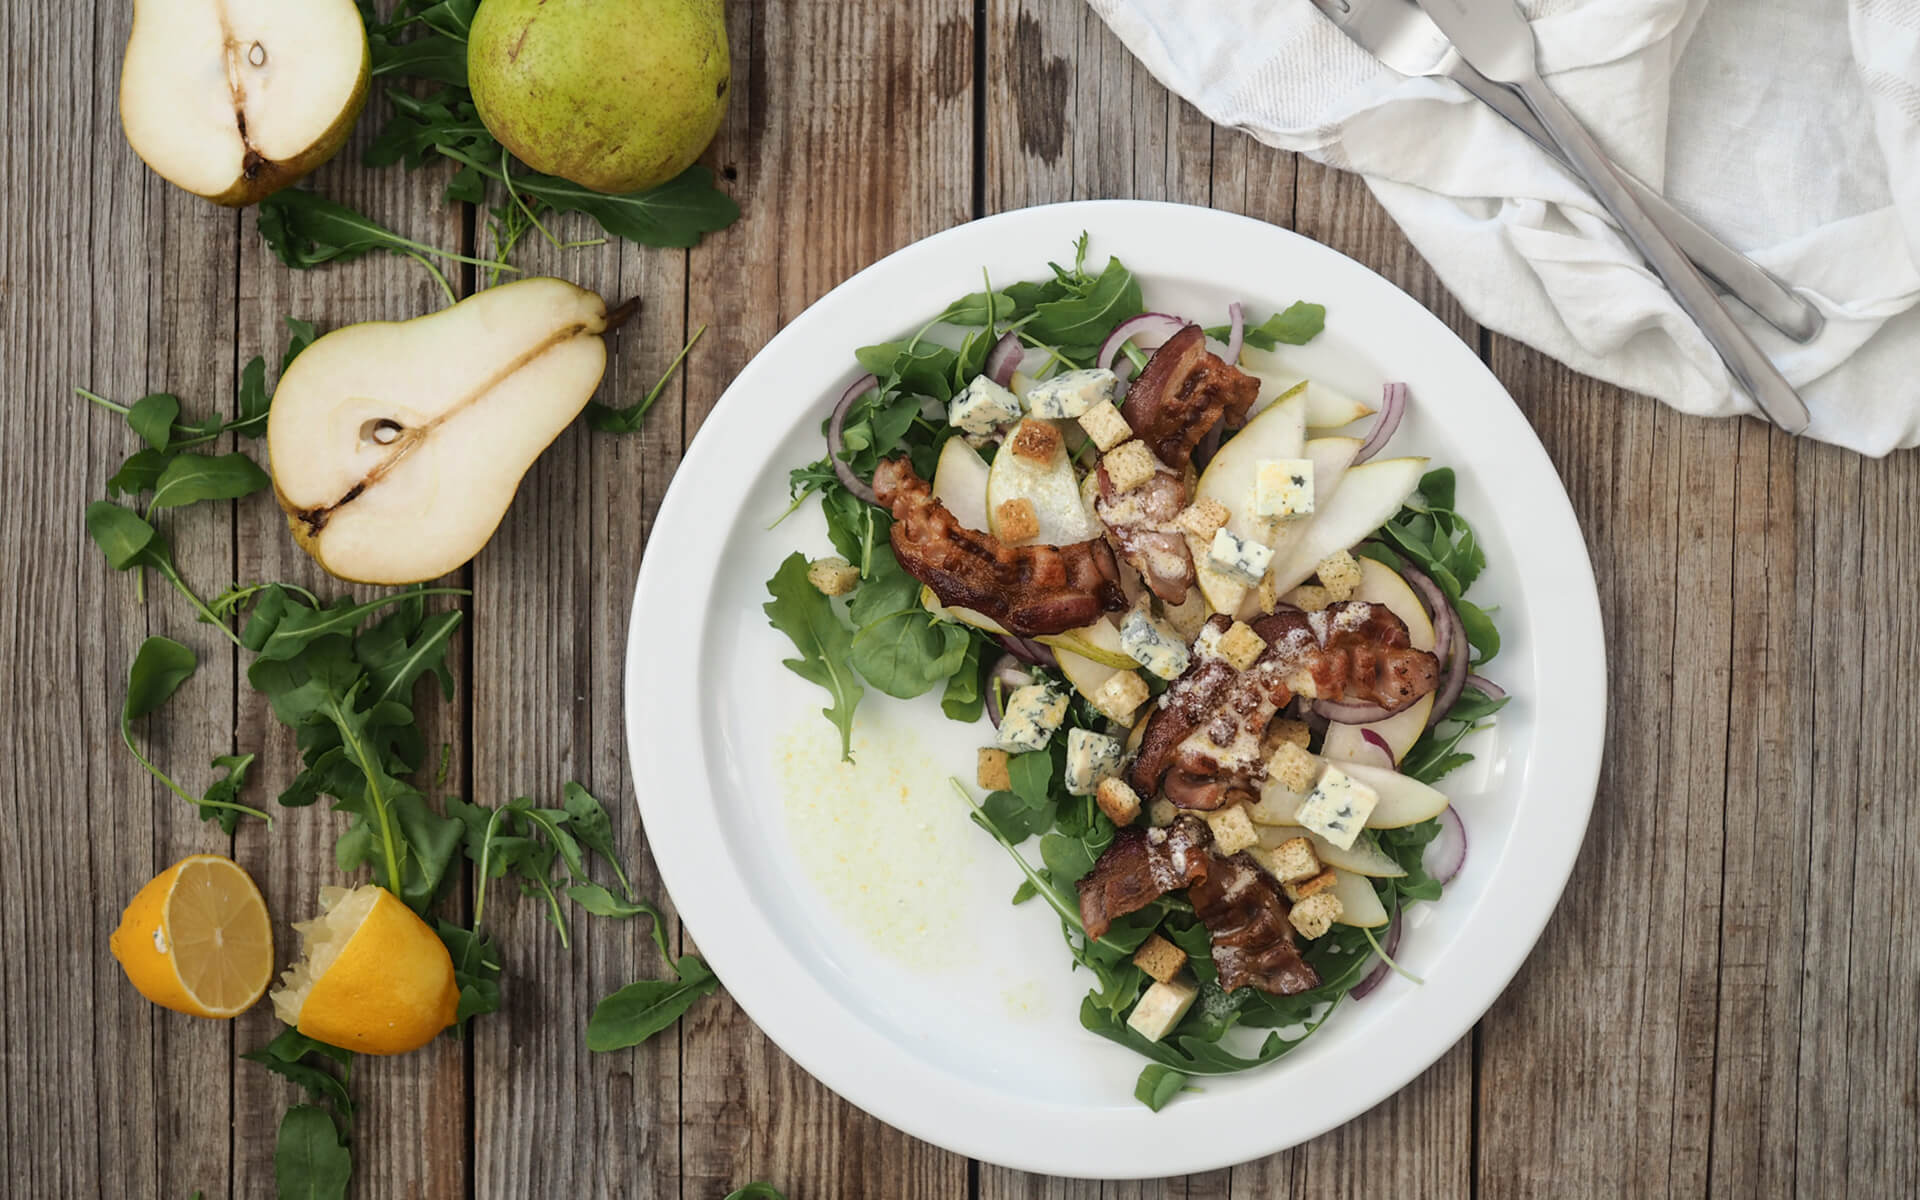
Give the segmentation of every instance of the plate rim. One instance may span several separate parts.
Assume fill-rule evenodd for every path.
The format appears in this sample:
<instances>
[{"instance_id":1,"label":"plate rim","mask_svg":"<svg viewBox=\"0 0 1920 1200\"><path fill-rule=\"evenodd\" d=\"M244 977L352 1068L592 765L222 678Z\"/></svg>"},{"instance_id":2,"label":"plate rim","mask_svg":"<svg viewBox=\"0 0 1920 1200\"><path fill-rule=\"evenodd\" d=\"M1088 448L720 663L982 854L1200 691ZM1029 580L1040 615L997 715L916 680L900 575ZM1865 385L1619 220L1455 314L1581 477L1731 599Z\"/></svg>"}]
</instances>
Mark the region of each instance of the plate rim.
<instances>
[{"instance_id":1,"label":"plate rim","mask_svg":"<svg viewBox=\"0 0 1920 1200\"><path fill-rule=\"evenodd\" d=\"M834 1047L822 1047L790 1010L796 996L785 990L777 1003L754 984L728 993L763 1033L814 1078L869 1115L922 1140L968 1157L1022 1170L1080 1178L1155 1178L1216 1169L1278 1152L1347 1122L1405 1087L1471 1030L1531 955L1559 904L1590 825L1605 745L1606 658L1596 582L1586 544L1566 490L1531 425L1486 363L1434 314L1389 280L1344 254L1298 233L1222 210L1157 201L1092 199L1017 209L949 228L894 251L851 276L798 314L743 366L709 413L674 471L641 560L629 621L623 689L629 762L636 781L660 777L654 728L677 708L696 734L701 704L660 705L651 701L649 682L661 668L643 634L654 595L677 599L686 612L679 568L702 562L697 539L661 537L679 526L712 457L724 453L717 431L742 410L757 378L865 288L960 246L1027 224L1079 225L1094 232L1098 254L1125 248L1099 226L1139 218L1166 223L1159 236L1173 236L1180 223L1291 244L1286 253L1320 258L1441 339L1447 353L1511 409L1528 470L1544 469L1551 484L1545 521L1570 531L1577 571L1554 596L1555 605L1577 608L1556 636L1578 644L1569 654L1590 664L1594 686L1566 705L1586 712L1593 734L1576 747L1582 760L1557 772L1562 820L1577 803L1577 828L1559 832L1551 854L1499 866L1526 874L1530 893L1551 900L1531 907L1494 945L1499 961L1468 1003L1469 1018L1443 1039L1425 1035L1415 1053L1377 1071L1374 1082L1309 1118L1295 1119L1283 1137L1257 1143L1176 1136L1178 1106L1151 1117L1166 1128L1148 1170L1139 1151L1102 1144L1096 1155L1054 1156L1070 1139L1002 1146L950 1121L936 1123L887 1101L900 1082L866 1057L907 1076L936 1076L947 1116L964 1111L989 1121L1007 1096L914 1059L900 1046L865 1029L837 1027ZM699 789L635 787L635 799L663 884L713 970L723 980L746 981L765 969L748 959L754 953L780 959L784 949L750 906L726 903L725 883L696 873L683 856L661 852L662 843L720 842L711 804L666 803L659 794L714 794L704 761L696 761ZM1126 1119L1069 1105L1035 1101L1032 1116ZM701 610L696 622L699 635L671 640L698 665L709 619ZM829 376L808 406L824 403L837 376ZM709 580L720 564L716 550L699 569ZM803 969L800 991L816 990L833 1000ZM1519 758L1523 775L1536 765L1531 745ZM1484 918L1461 925L1462 940L1488 922ZM1525 777L1515 786L1528 795L1540 785ZM1419 1026L1459 1024L1459 1013ZM792 423L764 422L783 438ZM817 1016L818 997L797 997ZM851 1071L838 1061L849 1056L861 1063ZM790 955L779 965L800 968Z\"/></svg>"}]
</instances>

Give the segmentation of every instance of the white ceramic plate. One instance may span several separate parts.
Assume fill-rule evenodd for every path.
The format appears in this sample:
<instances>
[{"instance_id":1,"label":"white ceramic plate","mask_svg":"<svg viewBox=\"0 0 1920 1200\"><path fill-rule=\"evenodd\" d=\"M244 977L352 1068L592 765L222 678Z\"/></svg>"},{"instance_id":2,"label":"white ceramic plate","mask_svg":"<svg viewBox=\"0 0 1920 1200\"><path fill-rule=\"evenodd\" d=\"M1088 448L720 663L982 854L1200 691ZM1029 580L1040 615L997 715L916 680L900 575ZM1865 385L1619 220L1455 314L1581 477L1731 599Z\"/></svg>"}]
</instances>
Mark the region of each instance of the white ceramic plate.
<instances>
[{"instance_id":1,"label":"white ceramic plate","mask_svg":"<svg viewBox=\"0 0 1920 1200\"><path fill-rule=\"evenodd\" d=\"M741 372L701 429L663 502L639 578L627 653L627 718L640 810L666 886L706 957L743 1010L803 1068L876 1118L956 1152L1020 1169L1080 1177L1145 1178L1212 1169L1279 1151L1350 1119L1402 1087L1467 1032L1509 981L1543 929L1568 877L1590 815L1605 726L1605 654L1592 571L1568 501L1538 440L1493 375L1437 318L1376 274L1324 246L1264 223L1205 209L1144 202L1085 202L1017 211L956 228L899 251L850 279L793 321ZM781 667L793 648L764 618L765 581L790 552L829 553L816 503L770 531L787 504L787 470L822 455L821 422L856 373L855 348L907 334L958 294L1044 275L1087 230L1095 269L1117 254L1142 280L1148 306L1219 324L1231 299L1260 316L1303 298L1327 306L1327 332L1289 357L1314 377L1369 400L1389 378L1409 381L1414 405L1388 453L1424 453L1459 470L1458 508L1473 520L1490 565L1471 595L1496 610L1504 644L1489 672L1516 696L1493 731L1475 737L1476 764L1446 781L1473 842L1465 869L1438 903L1412 908L1398 958L1424 985L1393 978L1363 1001L1344 1005L1305 1045L1266 1069L1208 1081L1155 1115L1131 1097L1141 1058L1080 1028L1076 1014L1090 977L1072 970L1057 921L1041 904L1008 905L1020 876L943 781L971 778L987 731L943 719L933 696L902 703L869 690L857 714L862 775L795 786L791 760L823 764L838 754L821 691Z\"/></svg>"}]
</instances>

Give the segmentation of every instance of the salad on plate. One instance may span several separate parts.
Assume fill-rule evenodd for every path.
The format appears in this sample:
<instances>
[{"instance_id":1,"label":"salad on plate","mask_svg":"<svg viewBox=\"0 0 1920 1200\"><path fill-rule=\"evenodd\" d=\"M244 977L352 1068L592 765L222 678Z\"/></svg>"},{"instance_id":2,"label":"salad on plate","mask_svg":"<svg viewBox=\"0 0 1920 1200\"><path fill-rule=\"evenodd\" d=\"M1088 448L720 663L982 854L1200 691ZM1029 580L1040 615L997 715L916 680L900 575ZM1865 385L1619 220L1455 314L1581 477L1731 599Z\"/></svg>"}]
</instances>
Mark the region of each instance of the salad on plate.
<instances>
[{"instance_id":1,"label":"salad on plate","mask_svg":"<svg viewBox=\"0 0 1920 1200\"><path fill-rule=\"evenodd\" d=\"M1134 1093L1156 1111L1202 1078L1260 1067L1303 1043L1344 999L1363 1000L1391 970L1409 904L1437 900L1466 857L1466 830L1437 782L1472 758L1461 743L1508 699L1478 672L1500 647L1492 616L1466 597L1486 563L1445 466L1386 453L1411 399L1404 384L1386 384L1377 410L1289 369L1284 350L1321 334L1325 310L1301 301L1254 324L1236 301L1218 326L1147 309L1140 284L1117 257L1093 272L1083 234L1070 267L958 298L910 338L860 348L861 369L825 422L826 455L791 472L793 506L819 501L836 554L788 556L769 582L768 616L800 652L785 665L827 691L844 754L866 689L905 699L939 689L947 717L983 725L973 790L954 781L975 822L1008 852L1018 872L1013 904L1043 903L1058 917L1072 965L1091 972L1081 1025L1148 1058Z\"/></svg>"}]
</instances>

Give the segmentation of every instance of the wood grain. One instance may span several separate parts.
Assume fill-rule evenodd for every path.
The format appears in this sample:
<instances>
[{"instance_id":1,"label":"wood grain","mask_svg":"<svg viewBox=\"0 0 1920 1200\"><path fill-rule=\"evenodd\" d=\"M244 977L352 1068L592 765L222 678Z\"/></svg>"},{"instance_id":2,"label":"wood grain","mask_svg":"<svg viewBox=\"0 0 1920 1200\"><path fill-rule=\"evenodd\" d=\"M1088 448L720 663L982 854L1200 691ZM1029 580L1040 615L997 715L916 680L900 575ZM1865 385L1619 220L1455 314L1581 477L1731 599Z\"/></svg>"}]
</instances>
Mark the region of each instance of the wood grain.
<instances>
[{"instance_id":1,"label":"wood grain","mask_svg":"<svg viewBox=\"0 0 1920 1200\"><path fill-rule=\"evenodd\" d=\"M576 917L569 951L528 902L493 892L487 920L508 951L505 1010L410 1057L359 1063L356 1197L622 1196L712 1200L755 1178L775 1181L795 1200L1237 1200L1355 1194L1904 1197L1920 1194L1920 863L1913 777L1920 737L1908 686L1920 664L1920 454L1871 461L1744 423L1698 421L1597 383L1474 325L1357 180L1217 128L1160 87L1085 6L1026 0L729 1L735 100L707 160L744 208L743 221L690 252L522 245L518 261L644 304L615 340L600 399L622 405L643 396L693 329L708 332L637 435L568 431L532 472L493 545L456 579L475 588L452 654L457 698L420 701L431 740L450 747L445 792L492 803L581 780L606 801L638 889L661 890L634 813L620 711L627 604L654 515L684 448L734 374L788 321L834 284L893 249L977 215L1063 199L1134 196L1213 205L1297 229L1360 260L1410 292L1485 356L1536 428L1572 499L1598 577L1611 659L1610 727L1594 821L1572 883L1540 946L1477 1030L1403 1091L1338 1131L1265 1160L1200 1176L1105 1185L1000 1171L918 1143L854 1110L792 1065L725 996L697 1006L677 1032L632 1052L588 1055L579 1032L592 1003L625 981L662 970L643 925ZM238 367L257 352L277 366L288 313L330 326L431 312L444 300L415 263L382 255L316 272L291 272L268 255L251 217L204 205L149 174L122 142L114 109L126 6L25 0L1 8L0 249L1 548L15 569L0 592L0 665L15 691L0 831L0 896L27 966L0 972L0 1177L22 1196L271 1196L274 1125L295 1089L236 1057L279 1029L264 1009L223 1026L156 1010L129 989L105 942L132 890L186 852L230 849L267 893L283 960L331 867L339 818L320 806L224 838L151 780L115 742L127 665L142 638L160 632L194 647L202 667L163 714L135 731L155 761L200 788L215 753L260 752L248 801L271 807L297 752L240 675L247 660L151 580L144 605L83 537L79 513L134 444L123 422L71 398L76 383L121 400L170 389L195 413L232 404ZM185 576L209 593L236 579L284 579L337 591L290 542L270 498L166 516ZM439 202L440 176L359 167L371 120L313 185L424 241L451 247L471 239L475 215Z\"/></svg>"}]
</instances>

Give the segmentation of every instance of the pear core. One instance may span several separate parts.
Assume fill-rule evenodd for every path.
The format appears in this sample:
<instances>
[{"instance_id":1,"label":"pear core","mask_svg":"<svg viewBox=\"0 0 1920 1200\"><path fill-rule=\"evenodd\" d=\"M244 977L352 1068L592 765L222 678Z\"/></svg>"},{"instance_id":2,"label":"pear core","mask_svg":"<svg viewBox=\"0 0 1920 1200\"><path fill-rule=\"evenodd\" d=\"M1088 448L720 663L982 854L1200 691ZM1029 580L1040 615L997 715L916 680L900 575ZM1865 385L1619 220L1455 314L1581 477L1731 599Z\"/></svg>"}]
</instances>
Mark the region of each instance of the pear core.
<instances>
[{"instance_id":1,"label":"pear core","mask_svg":"<svg viewBox=\"0 0 1920 1200\"><path fill-rule=\"evenodd\" d=\"M504 515L527 468L582 409L598 385L607 359L602 333L625 317L624 309L610 315L600 297L559 279L535 278L488 289L444 311L407 322L362 324L331 332L300 353L278 385L268 420L267 440L275 490L296 541L331 574L362 583L399 584L436 578L468 561L486 544Z\"/></svg>"},{"instance_id":2,"label":"pear core","mask_svg":"<svg viewBox=\"0 0 1920 1200\"><path fill-rule=\"evenodd\" d=\"M468 76L478 114L492 135L529 166L604 193L624 193L653 187L674 177L697 159L718 131L730 89L729 49L721 0L486 0L476 15L469 35Z\"/></svg>"}]
</instances>

